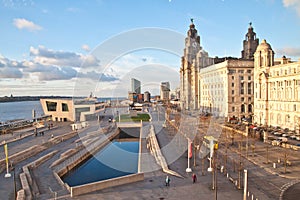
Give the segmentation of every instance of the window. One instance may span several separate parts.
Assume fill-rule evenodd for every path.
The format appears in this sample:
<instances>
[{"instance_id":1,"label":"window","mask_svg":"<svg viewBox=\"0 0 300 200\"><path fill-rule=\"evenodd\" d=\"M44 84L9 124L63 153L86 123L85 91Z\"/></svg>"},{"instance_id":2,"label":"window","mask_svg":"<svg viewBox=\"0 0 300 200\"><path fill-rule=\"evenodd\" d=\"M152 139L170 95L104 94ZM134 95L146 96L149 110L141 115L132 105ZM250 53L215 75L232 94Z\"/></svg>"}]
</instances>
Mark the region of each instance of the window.
<instances>
[{"instance_id":1,"label":"window","mask_svg":"<svg viewBox=\"0 0 300 200\"><path fill-rule=\"evenodd\" d=\"M232 112L235 112L235 107L232 107Z\"/></svg>"},{"instance_id":2,"label":"window","mask_svg":"<svg viewBox=\"0 0 300 200\"><path fill-rule=\"evenodd\" d=\"M244 102L244 97L242 97L241 100L241 102Z\"/></svg>"},{"instance_id":3,"label":"window","mask_svg":"<svg viewBox=\"0 0 300 200\"><path fill-rule=\"evenodd\" d=\"M251 83L248 83L248 94L251 94Z\"/></svg>"},{"instance_id":4,"label":"window","mask_svg":"<svg viewBox=\"0 0 300 200\"><path fill-rule=\"evenodd\" d=\"M232 87L234 87L234 83L232 83Z\"/></svg>"},{"instance_id":5,"label":"window","mask_svg":"<svg viewBox=\"0 0 300 200\"><path fill-rule=\"evenodd\" d=\"M244 73L244 70L238 70L238 73Z\"/></svg>"},{"instance_id":6,"label":"window","mask_svg":"<svg viewBox=\"0 0 300 200\"><path fill-rule=\"evenodd\" d=\"M247 73L251 73L252 71L251 70L247 70Z\"/></svg>"},{"instance_id":7,"label":"window","mask_svg":"<svg viewBox=\"0 0 300 200\"><path fill-rule=\"evenodd\" d=\"M234 80L234 76L232 76L232 80Z\"/></svg>"},{"instance_id":8,"label":"window","mask_svg":"<svg viewBox=\"0 0 300 200\"><path fill-rule=\"evenodd\" d=\"M248 97L248 101L251 102L251 97Z\"/></svg>"},{"instance_id":9,"label":"window","mask_svg":"<svg viewBox=\"0 0 300 200\"><path fill-rule=\"evenodd\" d=\"M244 76L240 76L240 80L244 80Z\"/></svg>"},{"instance_id":10,"label":"window","mask_svg":"<svg viewBox=\"0 0 300 200\"><path fill-rule=\"evenodd\" d=\"M251 113L252 111L252 105L250 103L248 106L248 112Z\"/></svg>"},{"instance_id":11,"label":"window","mask_svg":"<svg viewBox=\"0 0 300 200\"><path fill-rule=\"evenodd\" d=\"M245 105L243 103L241 106L241 112L244 113L245 111Z\"/></svg>"},{"instance_id":12,"label":"window","mask_svg":"<svg viewBox=\"0 0 300 200\"><path fill-rule=\"evenodd\" d=\"M241 83L241 87L240 94L242 94L243 96L244 92L244 83Z\"/></svg>"},{"instance_id":13,"label":"window","mask_svg":"<svg viewBox=\"0 0 300 200\"><path fill-rule=\"evenodd\" d=\"M251 80L251 76L248 76L248 80Z\"/></svg>"},{"instance_id":14,"label":"window","mask_svg":"<svg viewBox=\"0 0 300 200\"><path fill-rule=\"evenodd\" d=\"M47 110L50 111L56 111L57 109L57 102L54 102L46 101Z\"/></svg>"},{"instance_id":15,"label":"window","mask_svg":"<svg viewBox=\"0 0 300 200\"><path fill-rule=\"evenodd\" d=\"M236 98L232 97L232 102L234 102L234 99Z\"/></svg>"},{"instance_id":16,"label":"window","mask_svg":"<svg viewBox=\"0 0 300 200\"><path fill-rule=\"evenodd\" d=\"M232 95L234 95L234 90L232 90Z\"/></svg>"},{"instance_id":17,"label":"window","mask_svg":"<svg viewBox=\"0 0 300 200\"><path fill-rule=\"evenodd\" d=\"M69 111L68 106L66 103L62 103L62 111L65 112Z\"/></svg>"},{"instance_id":18,"label":"window","mask_svg":"<svg viewBox=\"0 0 300 200\"><path fill-rule=\"evenodd\" d=\"M294 111L297 111L297 107L295 103L294 105L293 108L294 106Z\"/></svg>"}]
</instances>

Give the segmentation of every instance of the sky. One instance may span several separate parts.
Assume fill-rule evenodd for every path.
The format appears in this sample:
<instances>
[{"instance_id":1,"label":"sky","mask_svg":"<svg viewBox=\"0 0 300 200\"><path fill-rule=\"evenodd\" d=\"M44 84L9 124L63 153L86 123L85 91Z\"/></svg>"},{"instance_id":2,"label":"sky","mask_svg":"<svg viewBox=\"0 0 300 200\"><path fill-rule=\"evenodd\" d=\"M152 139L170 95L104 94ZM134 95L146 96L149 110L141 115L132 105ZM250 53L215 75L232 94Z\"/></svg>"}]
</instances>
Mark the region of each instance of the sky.
<instances>
[{"instance_id":1,"label":"sky","mask_svg":"<svg viewBox=\"0 0 300 200\"><path fill-rule=\"evenodd\" d=\"M139 79L142 83L142 92L149 91L154 95L159 93L160 82L169 81L172 90L179 86L179 74L180 62L184 46L184 40L192 17L201 39L201 46L213 57L231 56L240 57L243 41L250 21L260 41L265 38L270 43L277 57L287 56L295 60L300 59L300 0L249 0L245 1L233 0L87 0L54 0L50 1L42 0L0 0L0 96L46 95L87 96L92 92L99 97L127 96L130 86L130 78Z\"/></svg>"}]
</instances>

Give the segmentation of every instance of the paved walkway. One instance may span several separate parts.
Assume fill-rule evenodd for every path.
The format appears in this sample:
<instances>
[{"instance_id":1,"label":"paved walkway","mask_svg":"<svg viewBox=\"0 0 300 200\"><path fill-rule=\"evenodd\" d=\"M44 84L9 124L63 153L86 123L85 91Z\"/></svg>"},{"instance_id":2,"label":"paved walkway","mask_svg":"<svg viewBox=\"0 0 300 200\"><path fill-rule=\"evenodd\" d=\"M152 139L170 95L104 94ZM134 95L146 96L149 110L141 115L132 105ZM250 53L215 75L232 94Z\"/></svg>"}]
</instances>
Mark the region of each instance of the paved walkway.
<instances>
[{"instance_id":1,"label":"paved walkway","mask_svg":"<svg viewBox=\"0 0 300 200\"><path fill-rule=\"evenodd\" d=\"M80 135L60 143L35 156L20 163L15 166L17 176L21 171L21 167L33 161L42 156L55 150L59 151L55 156L33 171L33 176L36 178L41 194L37 199L54 199L54 195L51 191L57 192L57 199L86 199L90 200L95 199L129 199L195 199L215 199L215 190L211 190L212 178L212 174L207 172L208 162L205 160L204 175L201 174L202 166L197 159L195 167L192 159L190 164L193 171L198 177L198 181L194 184L192 182L191 173L186 173L187 163L187 154L186 150L187 142L183 135L176 134L162 127L162 123L164 120L164 112L153 112L152 124L154 125L159 144L165 157L170 169L182 175L182 178L170 176L171 180L170 187L165 187L165 179L167 174L163 173L161 168L157 164L153 156L150 154L146 144L146 138L149 131L149 123L144 123L142 134L143 135L142 144L142 155L141 170L145 172L145 179L144 181L116 187L102 190L100 191L72 198L70 196L64 187L60 186L53 177L52 172L49 168L52 162L58 159L60 155L70 149L75 148L78 139L95 130L91 127L84 130ZM243 195L243 190L237 190L235 186L222 174L218 173L218 186L217 195L220 200L241 200ZM25 149L29 146L41 142L49 137L49 134L54 134L54 136L66 133L71 127L60 126L43 136L33 137L28 137L28 141L24 139L11 144L12 152L18 151L22 148ZM0 195L5 199L13 199L13 179L8 179L0 178ZM16 175L17 189L20 189L20 183ZM4 173L0 173L0 177L4 177ZM297 183L294 187L298 187ZM264 191L257 191L262 193Z\"/></svg>"},{"instance_id":2,"label":"paved walkway","mask_svg":"<svg viewBox=\"0 0 300 200\"><path fill-rule=\"evenodd\" d=\"M180 178L175 176L169 176L171 180L170 187L165 187L165 179L167 174L163 173L161 168L156 163L153 157L146 156L149 149L145 148L146 141L142 140L142 146L143 155L142 162L142 169L147 170L144 181L116 187L103 190L89 194L76 197L72 199L88 200L109 199L113 200L156 199L160 200L167 199L171 200L182 199L215 199L215 191L211 189L212 177L210 173L205 172L204 176L201 175L200 166L192 167L198 178L198 181L193 185L192 180L191 173L186 173L185 171L187 164L187 159L185 155L182 155L169 165L171 169L181 174L184 178ZM242 199L242 192L236 189L233 184L228 184L229 182L224 176L219 174L217 195L220 200L238 200ZM162 123L154 123L158 119L153 115L153 124L155 124L155 129L158 130L157 135L160 145L163 147L167 146L172 141L174 136L161 127ZM145 124L143 128L144 137L146 137L149 126ZM170 155L165 157L169 160L175 159ZM163 119L162 115L159 119ZM168 151L173 150L168 148ZM170 146L172 149L174 146Z\"/></svg>"}]
</instances>

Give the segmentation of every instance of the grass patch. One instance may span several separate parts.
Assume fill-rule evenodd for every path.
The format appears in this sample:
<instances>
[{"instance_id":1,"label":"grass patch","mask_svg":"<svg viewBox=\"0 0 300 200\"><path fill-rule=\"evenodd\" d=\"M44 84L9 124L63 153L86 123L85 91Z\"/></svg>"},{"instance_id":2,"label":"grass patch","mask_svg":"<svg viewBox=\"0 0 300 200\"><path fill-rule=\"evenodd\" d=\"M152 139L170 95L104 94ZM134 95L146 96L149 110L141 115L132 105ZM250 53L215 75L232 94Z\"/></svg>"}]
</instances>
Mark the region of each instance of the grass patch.
<instances>
[{"instance_id":1,"label":"grass patch","mask_svg":"<svg viewBox=\"0 0 300 200\"><path fill-rule=\"evenodd\" d=\"M137 116L133 116L132 118L129 114L125 114L127 115L122 115L120 116L121 120L121 122L140 122L141 120L144 121L149 121L150 117L148 114L137 114ZM116 117L116 121L119 122L119 117Z\"/></svg>"}]
</instances>

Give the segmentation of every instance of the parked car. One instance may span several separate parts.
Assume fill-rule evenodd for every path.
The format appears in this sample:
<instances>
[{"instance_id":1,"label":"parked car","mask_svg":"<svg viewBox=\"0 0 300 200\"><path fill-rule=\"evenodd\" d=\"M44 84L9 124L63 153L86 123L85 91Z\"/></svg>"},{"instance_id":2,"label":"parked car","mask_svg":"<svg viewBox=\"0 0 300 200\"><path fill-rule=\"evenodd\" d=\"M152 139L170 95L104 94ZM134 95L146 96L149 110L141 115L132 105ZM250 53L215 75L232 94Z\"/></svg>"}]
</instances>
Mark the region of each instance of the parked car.
<instances>
[{"instance_id":1,"label":"parked car","mask_svg":"<svg viewBox=\"0 0 300 200\"><path fill-rule=\"evenodd\" d=\"M273 134L277 136L281 136L283 134L279 132L274 132Z\"/></svg>"},{"instance_id":2,"label":"parked car","mask_svg":"<svg viewBox=\"0 0 300 200\"><path fill-rule=\"evenodd\" d=\"M296 136L294 135L288 136L292 139L296 139Z\"/></svg>"},{"instance_id":3,"label":"parked car","mask_svg":"<svg viewBox=\"0 0 300 200\"><path fill-rule=\"evenodd\" d=\"M287 142L289 140L285 137L279 137L278 140L282 142Z\"/></svg>"}]
</instances>

